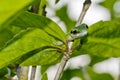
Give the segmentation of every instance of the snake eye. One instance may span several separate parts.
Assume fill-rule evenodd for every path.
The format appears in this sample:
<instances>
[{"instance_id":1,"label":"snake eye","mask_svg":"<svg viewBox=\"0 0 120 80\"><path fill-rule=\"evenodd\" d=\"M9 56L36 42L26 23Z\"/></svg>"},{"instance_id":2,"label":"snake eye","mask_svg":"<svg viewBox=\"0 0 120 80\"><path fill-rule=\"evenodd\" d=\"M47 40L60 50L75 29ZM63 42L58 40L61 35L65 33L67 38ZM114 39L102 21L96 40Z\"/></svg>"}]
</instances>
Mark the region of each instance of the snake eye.
<instances>
[{"instance_id":1,"label":"snake eye","mask_svg":"<svg viewBox=\"0 0 120 80\"><path fill-rule=\"evenodd\" d=\"M76 30L72 30L71 33L73 34L77 34L77 31Z\"/></svg>"},{"instance_id":2,"label":"snake eye","mask_svg":"<svg viewBox=\"0 0 120 80\"><path fill-rule=\"evenodd\" d=\"M86 25L87 30L88 29L88 25Z\"/></svg>"}]
</instances>

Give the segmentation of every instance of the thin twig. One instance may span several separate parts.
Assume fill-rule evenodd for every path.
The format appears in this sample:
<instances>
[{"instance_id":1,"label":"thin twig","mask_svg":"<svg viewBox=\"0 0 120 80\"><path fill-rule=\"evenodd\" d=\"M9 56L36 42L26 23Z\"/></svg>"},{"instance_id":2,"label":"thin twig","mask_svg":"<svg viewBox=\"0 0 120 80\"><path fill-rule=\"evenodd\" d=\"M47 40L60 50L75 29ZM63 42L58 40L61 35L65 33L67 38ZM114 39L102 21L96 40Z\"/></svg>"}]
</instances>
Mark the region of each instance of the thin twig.
<instances>
[{"instance_id":1,"label":"thin twig","mask_svg":"<svg viewBox=\"0 0 120 80\"><path fill-rule=\"evenodd\" d=\"M58 69L55 77L54 80L59 80L62 72L63 72L63 70L66 64L68 59L67 60L66 56L63 56L62 61L61 59L60 65Z\"/></svg>"},{"instance_id":2,"label":"thin twig","mask_svg":"<svg viewBox=\"0 0 120 80\"><path fill-rule=\"evenodd\" d=\"M28 80L28 74L29 68L24 66L20 67L19 65L19 68L17 70L17 75L19 80Z\"/></svg>"},{"instance_id":3,"label":"thin twig","mask_svg":"<svg viewBox=\"0 0 120 80\"><path fill-rule=\"evenodd\" d=\"M120 80L120 58L119 60L119 65L118 63L119 71L118 76L118 80Z\"/></svg>"},{"instance_id":4,"label":"thin twig","mask_svg":"<svg viewBox=\"0 0 120 80\"><path fill-rule=\"evenodd\" d=\"M66 52L63 54L65 54L62 59L61 61L58 69L55 77L54 80L59 80L62 73L67 62L72 52L71 53L71 48L72 46L71 45L73 42L69 42L68 46L67 44L66 47ZM70 43L71 43L71 44L70 44Z\"/></svg>"},{"instance_id":5,"label":"thin twig","mask_svg":"<svg viewBox=\"0 0 120 80\"><path fill-rule=\"evenodd\" d=\"M72 44L74 42L67 42L66 49L65 55L66 54L69 56L64 55L60 63L59 67L55 76L54 80L59 80L63 71L66 64L69 58L72 53L72 48L71 50ZM77 22L77 25L81 24L82 21L91 3L91 0L85 0L82 11ZM69 40L68 38L67 40ZM73 41L74 41L74 40L73 39Z\"/></svg>"},{"instance_id":6,"label":"thin twig","mask_svg":"<svg viewBox=\"0 0 120 80\"><path fill-rule=\"evenodd\" d=\"M32 66L31 74L30 79L31 80L35 80L35 76L36 70L36 66Z\"/></svg>"},{"instance_id":7,"label":"thin twig","mask_svg":"<svg viewBox=\"0 0 120 80\"><path fill-rule=\"evenodd\" d=\"M85 2L84 2L82 11L78 19L76 26L80 25L82 22L85 15L91 4L91 0L85 0Z\"/></svg>"}]
</instances>

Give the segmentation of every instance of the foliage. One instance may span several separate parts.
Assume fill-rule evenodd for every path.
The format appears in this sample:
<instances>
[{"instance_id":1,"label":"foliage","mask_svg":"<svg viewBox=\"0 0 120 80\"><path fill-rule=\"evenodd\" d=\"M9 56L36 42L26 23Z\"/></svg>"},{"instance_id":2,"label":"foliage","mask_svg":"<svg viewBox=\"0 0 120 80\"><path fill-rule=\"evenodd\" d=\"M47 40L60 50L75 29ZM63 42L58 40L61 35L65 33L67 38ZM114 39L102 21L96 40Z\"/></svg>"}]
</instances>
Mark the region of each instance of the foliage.
<instances>
[{"instance_id":1,"label":"foliage","mask_svg":"<svg viewBox=\"0 0 120 80\"><path fill-rule=\"evenodd\" d=\"M61 0L56 0L55 3L57 3Z\"/></svg>"},{"instance_id":2,"label":"foliage","mask_svg":"<svg viewBox=\"0 0 120 80\"><path fill-rule=\"evenodd\" d=\"M56 16L57 16L65 23L67 30L68 33L74 26L75 24L75 21L71 20L68 15L67 10L67 6L63 6L63 7L56 11ZM63 13L64 13L64 14L63 15ZM62 15L61 16L61 14L62 14Z\"/></svg>"},{"instance_id":3,"label":"foliage","mask_svg":"<svg viewBox=\"0 0 120 80\"><path fill-rule=\"evenodd\" d=\"M86 80L85 77L86 74L89 74L86 76L90 78L90 80L97 80L95 79L100 80L105 80L103 79L110 80L114 80L111 75L104 73L101 74L97 73L93 70L91 69L93 68L88 67L87 68L73 69L69 69L64 72L62 77L61 80L69 80L73 78L74 77L78 77L83 80ZM68 75L69 72L69 77Z\"/></svg>"},{"instance_id":4,"label":"foliage","mask_svg":"<svg viewBox=\"0 0 120 80\"><path fill-rule=\"evenodd\" d=\"M112 19L116 18L116 13L114 9L115 3L119 2L120 0L106 0L100 3L100 5L104 6L106 8L110 11L111 15L111 17ZM119 14L120 14L120 13L119 12Z\"/></svg>"},{"instance_id":5,"label":"foliage","mask_svg":"<svg viewBox=\"0 0 120 80\"><path fill-rule=\"evenodd\" d=\"M106 22L101 21L93 25L89 28L87 39L87 42L84 42L82 46L80 47L82 48L77 49L79 50L75 52L75 54L77 53L81 54L79 53L87 53L91 55L94 55L100 57L106 57L104 58L111 57L118 57L120 56L119 54L120 46L119 48L120 42L119 44L120 39L120 35L119 37L120 32L119 31L120 29L119 25L120 25L119 21L120 19L115 19L117 20L108 21L104 21Z\"/></svg>"},{"instance_id":6,"label":"foliage","mask_svg":"<svg viewBox=\"0 0 120 80\"><path fill-rule=\"evenodd\" d=\"M48 80L46 72L43 76L42 74L42 79L40 80Z\"/></svg>"},{"instance_id":7,"label":"foliage","mask_svg":"<svg viewBox=\"0 0 120 80\"><path fill-rule=\"evenodd\" d=\"M49 67L57 63L61 60L62 54L58 51L63 50L64 52L66 41L66 34L68 33L64 33L60 27L53 21L41 15L42 8L47 2L43 0L39 0L41 1L40 11L40 15L38 14L31 13L27 11L30 5L35 3L35 0L24 0L26 1L20 0L10 0L4 1L6 0L1 0L0 3L0 55L0 77L2 80L7 78L4 76L9 73L6 67L10 66L10 64L18 64L22 66L27 66L32 65L36 66L37 65L41 65L42 67L42 71L40 72L44 73L47 69ZM120 56L119 51L120 53L120 34L120 22L120 18L115 18L113 7L116 0L106 0L100 4L103 6L107 8L111 12L112 20L108 21L100 21L96 23L89 27L88 31L88 35L80 39L80 41L78 40L75 41L73 47L80 42L82 46L81 46L76 50L73 53L71 57L77 56L83 54L88 54L91 56L92 60L91 65L93 65L98 62L111 57L118 57ZM67 32L68 32L74 27L75 23L75 21L71 20L67 14L67 7L65 6L60 9L56 11L56 16L58 16L66 25ZM84 80L84 77L79 69L69 70L69 69L64 72L64 73L61 79L62 80L66 80L64 79L70 80L71 77L77 76L83 79ZM93 80L97 79L102 80L107 78L107 80L113 80L113 79L110 75L106 74L99 74L93 71L92 68L88 68L88 73L90 76L92 80ZM46 73L42 75L42 80L48 80L47 75ZM59 42L62 42L63 44L62 46L58 46ZM56 0L56 4L59 1L61 0ZM68 73L70 73L69 77L67 77ZM107 4L110 3L109 5Z\"/></svg>"},{"instance_id":8,"label":"foliage","mask_svg":"<svg viewBox=\"0 0 120 80\"><path fill-rule=\"evenodd\" d=\"M2 25L2 26L6 25L6 22L5 22L9 18L10 20L7 21L7 23L9 23L9 21L12 21L13 18L10 18L11 16L14 15L15 13L18 13L20 12L27 7L26 6L27 6L34 1L33 0L26 0L25 2L24 0L17 0L16 2L15 0L8 0L8 1L4 1L4 0L2 0L0 1L0 13L1 15L0 16L1 20L0 20L0 27ZM9 4L10 2L11 4ZM20 11L21 10L21 11ZM17 15L16 15L17 16ZM3 24L3 25L2 24ZM1 28L1 27L0 28Z\"/></svg>"}]
</instances>

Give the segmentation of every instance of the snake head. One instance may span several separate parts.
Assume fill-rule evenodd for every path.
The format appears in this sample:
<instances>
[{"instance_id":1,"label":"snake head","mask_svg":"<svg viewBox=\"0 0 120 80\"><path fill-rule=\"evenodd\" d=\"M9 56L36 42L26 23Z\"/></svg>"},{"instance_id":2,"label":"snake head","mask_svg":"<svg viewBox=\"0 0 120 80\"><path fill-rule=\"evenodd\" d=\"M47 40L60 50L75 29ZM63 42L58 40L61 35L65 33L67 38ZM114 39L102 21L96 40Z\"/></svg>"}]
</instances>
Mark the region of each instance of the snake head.
<instances>
[{"instance_id":1,"label":"snake head","mask_svg":"<svg viewBox=\"0 0 120 80\"><path fill-rule=\"evenodd\" d=\"M83 37L85 35L87 35L88 30L88 26L86 24L82 24L78 26L73 29L72 29L70 33L72 38L76 38Z\"/></svg>"}]
</instances>

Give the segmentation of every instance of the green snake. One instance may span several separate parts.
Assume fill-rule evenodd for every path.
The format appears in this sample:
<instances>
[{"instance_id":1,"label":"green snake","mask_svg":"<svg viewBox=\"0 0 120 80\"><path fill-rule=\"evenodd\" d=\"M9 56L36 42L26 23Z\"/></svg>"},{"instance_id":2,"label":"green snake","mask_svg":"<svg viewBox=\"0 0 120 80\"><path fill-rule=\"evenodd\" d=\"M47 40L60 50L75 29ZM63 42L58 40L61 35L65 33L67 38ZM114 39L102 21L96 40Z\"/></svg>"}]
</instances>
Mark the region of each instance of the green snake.
<instances>
[{"instance_id":1,"label":"green snake","mask_svg":"<svg viewBox=\"0 0 120 80\"><path fill-rule=\"evenodd\" d=\"M73 40L80 38L86 35L87 35L88 31L88 26L87 25L83 23L84 24L81 24L78 26L74 28L68 33L70 36L70 38L68 40L72 41Z\"/></svg>"}]
</instances>

